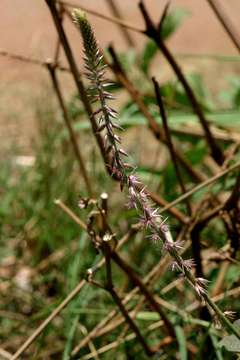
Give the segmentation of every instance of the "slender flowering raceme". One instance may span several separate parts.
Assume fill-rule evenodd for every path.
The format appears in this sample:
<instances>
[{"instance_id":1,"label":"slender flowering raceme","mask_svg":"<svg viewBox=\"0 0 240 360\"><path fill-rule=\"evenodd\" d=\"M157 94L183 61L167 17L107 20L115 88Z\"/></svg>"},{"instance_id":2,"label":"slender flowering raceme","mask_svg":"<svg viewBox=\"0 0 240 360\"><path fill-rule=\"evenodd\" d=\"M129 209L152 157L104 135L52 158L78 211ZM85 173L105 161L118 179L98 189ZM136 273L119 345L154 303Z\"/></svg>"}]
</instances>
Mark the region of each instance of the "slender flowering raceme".
<instances>
[{"instance_id":1,"label":"slender flowering raceme","mask_svg":"<svg viewBox=\"0 0 240 360\"><path fill-rule=\"evenodd\" d=\"M83 39L84 51L84 59L86 72L86 76L90 82L88 89L88 95L92 103L98 102L99 106L95 111L93 115L97 115L98 117L99 126L98 131L100 132L105 131L105 148L106 152L111 153L112 157L111 171L120 181L123 186L126 181L126 166L121 156L127 156L127 153L119 147L121 140L119 136L115 133L115 129L122 129L115 121L119 114L108 104L110 100L114 100L111 93L107 91L108 87L112 85L111 81L105 79L105 70L106 66L103 62L103 56L95 38L94 34L84 12L80 10L74 10L73 15L75 21L79 27Z\"/></svg>"},{"instance_id":2,"label":"slender flowering raceme","mask_svg":"<svg viewBox=\"0 0 240 360\"><path fill-rule=\"evenodd\" d=\"M105 147L107 151L111 152L112 158L112 172L119 178L122 188L124 185L128 189L129 195L128 207L138 210L140 222L145 229L149 229L151 233L150 238L154 241L163 238L165 250L169 252L175 259L175 268L184 273L189 272L194 265L193 260L183 260L179 254L176 260L175 254L181 247L179 243L173 241L169 227L159 214L159 210L152 205L145 188L135 173L128 174L128 169L123 160L123 156L128 155L125 151L119 147L121 140L114 130L120 128L116 122L117 118L117 113L113 108L108 105L108 101L112 99L112 95L105 89L112 83L104 78L106 66L103 63L103 56L93 32L84 12L80 10L74 10L73 17L79 28L83 39L84 51L84 58L86 73L86 77L91 81L88 89L90 98L92 102L98 101L99 107L95 110L94 115L98 115L99 131L104 132L105 140ZM194 282L195 289L198 283Z\"/></svg>"},{"instance_id":3,"label":"slender flowering raceme","mask_svg":"<svg viewBox=\"0 0 240 360\"><path fill-rule=\"evenodd\" d=\"M136 209L139 215L139 219L144 229L148 229L151 232L149 238L155 242L159 240L163 242L164 248L173 258L172 269L180 272L188 281L195 290L199 297L209 304L229 329L237 335L237 332L218 307L210 299L206 291L206 280L202 278L195 278L191 270L194 266L193 259L183 260L178 251L182 248L182 244L173 240L169 227L159 214L159 209L154 207L144 186L138 178L135 172L129 174L130 165L125 163L124 157L128 154L120 147L121 139L114 131L122 128L116 123L118 115L116 111L109 105L109 101L114 98L107 90L112 83L105 79L105 75L106 65L103 64L103 56L93 32L84 12L80 10L73 10L73 17L79 28L83 39L84 51L84 59L86 72L86 76L90 82L88 92L90 99L93 103L98 103L98 107L94 113L98 118L99 127L98 131L104 133L106 151L111 154L112 158L111 171L120 182L121 190L125 186L128 190L128 207Z\"/></svg>"}]
</instances>

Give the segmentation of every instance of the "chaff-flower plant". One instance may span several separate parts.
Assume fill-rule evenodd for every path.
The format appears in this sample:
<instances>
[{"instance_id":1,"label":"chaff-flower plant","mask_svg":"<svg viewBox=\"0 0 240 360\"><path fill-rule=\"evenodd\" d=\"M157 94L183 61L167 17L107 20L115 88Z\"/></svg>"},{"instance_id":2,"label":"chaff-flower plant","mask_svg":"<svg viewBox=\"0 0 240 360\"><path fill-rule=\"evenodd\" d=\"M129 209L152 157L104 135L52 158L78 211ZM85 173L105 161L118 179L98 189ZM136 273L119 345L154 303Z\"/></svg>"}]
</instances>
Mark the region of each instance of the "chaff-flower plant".
<instances>
[{"instance_id":1,"label":"chaff-flower plant","mask_svg":"<svg viewBox=\"0 0 240 360\"><path fill-rule=\"evenodd\" d=\"M163 241L165 251L169 253L173 259L172 269L180 272L192 286L199 297L212 308L229 331L233 333L240 339L240 335L237 330L230 322L224 314L211 299L208 294L206 288L207 280L200 278L196 278L193 273L194 261L191 259L184 260L178 252L182 245L178 242L173 240L169 227L159 214L159 210L152 204L145 187L134 172L129 172L130 165L124 161L124 157L129 155L120 147L121 139L114 131L122 129L117 123L118 113L107 103L113 99L112 93L106 90L112 83L105 79L105 73L107 65L103 64L103 56L91 27L84 12L77 9L73 11L73 17L79 28L82 36L84 49L84 59L86 72L86 76L90 82L88 92L91 102L99 104L93 115L98 117L99 126L98 131L104 133L105 141L105 151L111 155L111 172L120 182L121 190L125 187L128 191L128 207L136 209L139 215L139 220L142 225L143 229L150 231L150 238L154 241Z\"/></svg>"}]
</instances>

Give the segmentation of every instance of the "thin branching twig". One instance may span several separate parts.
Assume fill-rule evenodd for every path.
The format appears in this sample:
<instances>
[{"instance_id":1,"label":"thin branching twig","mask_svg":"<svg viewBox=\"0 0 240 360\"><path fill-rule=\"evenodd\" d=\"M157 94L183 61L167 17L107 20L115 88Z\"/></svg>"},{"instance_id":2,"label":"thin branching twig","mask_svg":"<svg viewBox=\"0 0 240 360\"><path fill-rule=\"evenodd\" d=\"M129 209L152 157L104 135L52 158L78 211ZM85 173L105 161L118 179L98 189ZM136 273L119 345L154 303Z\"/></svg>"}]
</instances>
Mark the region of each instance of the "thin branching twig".
<instances>
[{"instance_id":1,"label":"thin branching twig","mask_svg":"<svg viewBox=\"0 0 240 360\"><path fill-rule=\"evenodd\" d=\"M231 21L225 13L220 3L215 0L207 0L208 3L211 7L214 13L219 21L231 40L238 52L240 52L240 43L239 36L240 36L236 31Z\"/></svg>"},{"instance_id":2,"label":"thin branching twig","mask_svg":"<svg viewBox=\"0 0 240 360\"><path fill-rule=\"evenodd\" d=\"M190 101L193 109L199 119L205 133L206 139L214 159L218 164L222 164L224 160L223 154L220 148L216 142L212 134L209 123L206 119L201 107L194 93L185 76L173 55L162 39L160 34L149 15L143 1L140 1L139 6L141 12L146 26L145 34L150 38L155 41L156 44L162 52L172 68L180 82L183 86Z\"/></svg>"}]
</instances>

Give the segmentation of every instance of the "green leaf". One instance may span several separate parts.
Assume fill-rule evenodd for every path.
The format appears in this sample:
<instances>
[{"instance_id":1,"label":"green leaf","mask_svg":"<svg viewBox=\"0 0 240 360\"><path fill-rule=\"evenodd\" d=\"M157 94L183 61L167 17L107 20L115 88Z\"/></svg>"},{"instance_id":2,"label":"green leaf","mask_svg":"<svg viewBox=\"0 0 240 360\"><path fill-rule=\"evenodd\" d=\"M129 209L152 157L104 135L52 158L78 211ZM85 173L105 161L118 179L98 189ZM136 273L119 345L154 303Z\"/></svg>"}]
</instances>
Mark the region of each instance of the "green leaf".
<instances>
[{"instance_id":1,"label":"green leaf","mask_svg":"<svg viewBox=\"0 0 240 360\"><path fill-rule=\"evenodd\" d=\"M146 311L142 311L138 313L136 317L137 320L152 321L158 321L160 318L159 314L155 312Z\"/></svg>"},{"instance_id":2,"label":"green leaf","mask_svg":"<svg viewBox=\"0 0 240 360\"><path fill-rule=\"evenodd\" d=\"M235 107L238 108L240 107L240 87L236 92L233 99Z\"/></svg>"},{"instance_id":3,"label":"green leaf","mask_svg":"<svg viewBox=\"0 0 240 360\"><path fill-rule=\"evenodd\" d=\"M224 347L225 347L226 350L232 352L236 352L240 353L240 340L234 335L224 337L219 343L219 346Z\"/></svg>"},{"instance_id":4,"label":"green leaf","mask_svg":"<svg viewBox=\"0 0 240 360\"><path fill-rule=\"evenodd\" d=\"M240 78L238 77L228 77L227 79L230 86L225 90L221 91L219 95L220 100L221 100L230 106L235 109L238 109L240 106Z\"/></svg>"},{"instance_id":5,"label":"green leaf","mask_svg":"<svg viewBox=\"0 0 240 360\"><path fill-rule=\"evenodd\" d=\"M218 346L221 347L225 347L226 350L230 352L240 353L240 341L237 337L236 335L228 335L230 336L226 336L219 342ZM239 319L234 322L235 327L237 327L240 331L240 319Z\"/></svg>"},{"instance_id":6,"label":"green leaf","mask_svg":"<svg viewBox=\"0 0 240 360\"><path fill-rule=\"evenodd\" d=\"M183 327L177 326L175 327L175 331L177 339L179 346L179 350L180 360L187 360L187 353L186 340L184 332L182 328Z\"/></svg>"},{"instance_id":7,"label":"green leaf","mask_svg":"<svg viewBox=\"0 0 240 360\"><path fill-rule=\"evenodd\" d=\"M194 143L194 151L191 149L184 153L187 158L193 165L201 163L203 160L203 159L207 152L207 150L204 140L196 141L196 139L193 139Z\"/></svg>"},{"instance_id":8,"label":"green leaf","mask_svg":"<svg viewBox=\"0 0 240 360\"><path fill-rule=\"evenodd\" d=\"M157 46L153 40L149 40L146 44L141 57L141 62L140 66L143 72L147 74L149 70L150 66L151 63L154 57L158 50Z\"/></svg>"},{"instance_id":9,"label":"green leaf","mask_svg":"<svg viewBox=\"0 0 240 360\"><path fill-rule=\"evenodd\" d=\"M240 274L240 270L239 265L232 264L229 268L226 275L225 280L228 285L228 288L231 288L233 284L237 282L239 280Z\"/></svg>"},{"instance_id":10,"label":"green leaf","mask_svg":"<svg viewBox=\"0 0 240 360\"><path fill-rule=\"evenodd\" d=\"M164 41L165 40L169 37L179 28L186 16L187 16L191 13L185 9L181 8L176 8L169 12L168 14L164 20L161 30L161 37Z\"/></svg>"}]
</instances>

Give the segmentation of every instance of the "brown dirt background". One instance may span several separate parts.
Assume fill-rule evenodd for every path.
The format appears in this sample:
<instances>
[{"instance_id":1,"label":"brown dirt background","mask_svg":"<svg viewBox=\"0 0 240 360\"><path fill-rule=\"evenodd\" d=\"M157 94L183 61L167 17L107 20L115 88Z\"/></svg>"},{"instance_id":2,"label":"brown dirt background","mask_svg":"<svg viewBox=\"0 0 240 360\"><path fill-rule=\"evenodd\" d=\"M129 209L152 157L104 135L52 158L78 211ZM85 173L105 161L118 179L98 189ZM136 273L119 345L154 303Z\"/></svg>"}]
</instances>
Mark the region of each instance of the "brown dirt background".
<instances>
[{"instance_id":1,"label":"brown dirt background","mask_svg":"<svg viewBox=\"0 0 240 360\"><path fill-rule=\"evenodd\" d=\"M30 145L35 133L35 115L34 104L41 99L46 99L48 94L52 95L48 74L44 68L27 64L0 56L0 132L1 150L8 149L13 146L20 148L20 152L24 154L29 152ZM56 39L56 33L47 7L44 0L0 0L0 7L1 20L0 25L0 48L10 52L44 60L53 56ZM237 55L237 52L215 17L206 0L171 0L171 8L177 6L187 8L192 15L186 18L182 26L169 41L170 48L176 53ZM240 74L240 63L219 64L213 61L181 60L181 64L186 71L194 69L203 74L210 88L225 86L224 74ZM122 51L126 50L126 45L117 26L99 18L89 15L90 20L94 27L99 41L102 47L112 42ZM143 26L137 0L118 0L117 2L126 21L136 25ZM240 0L219 0L237 29L240 22ZM64 24L77 58L81 65L81 48L79 44L79 36L67 17ZM110 14L106 0L71 0L77 5L82 5L106 14ZM166 0L145 0L146 5L155 20L158 20L166 3ZM65 90L65 96L71 95L73 88L73 84L68 75L61 75ZM143 36L133 34L135 40L139 49L143 46L146 40ZM162 79L169 77L171 73L168 67L162 67ZM61 53L61 62L65 65L65 59Z\"/></svg>"}]
</instances>

